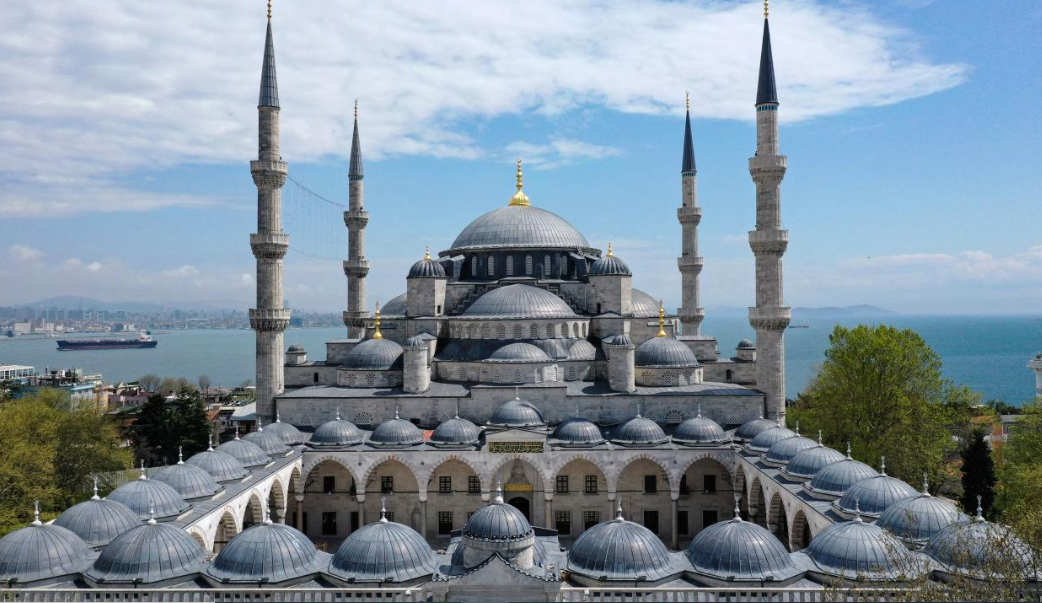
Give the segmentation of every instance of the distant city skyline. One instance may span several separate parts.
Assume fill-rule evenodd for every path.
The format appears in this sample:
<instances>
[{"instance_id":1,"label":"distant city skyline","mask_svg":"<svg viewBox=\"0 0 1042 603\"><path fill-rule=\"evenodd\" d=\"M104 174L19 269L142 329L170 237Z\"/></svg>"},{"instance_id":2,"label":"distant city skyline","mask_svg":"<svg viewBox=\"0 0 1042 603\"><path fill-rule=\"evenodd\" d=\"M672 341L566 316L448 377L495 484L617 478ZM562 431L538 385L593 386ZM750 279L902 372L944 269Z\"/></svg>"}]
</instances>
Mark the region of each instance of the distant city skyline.
<instances>
[{"instance_id":1,"label":"distant city skyline","mask_svg":"<svg viewBox=\"0 0 1042 603\"><path fill-rule=\"evenodd\" d=\"M353 3L347 11L275 1L284 154L294 178L325 198L344 204L352 102L358 97L366 171L370 303L403 293L407 268L430 247L443 250L471 219L505 204L513 191L513 158L525 159L527 192L534 204L564 216L602 250L610 242L638 276L634 285L679 306L679 206L683 92L691 91L702 220L703 298L707 308L753 305L752 257L745 235L753 226L754 189L746 169L754 144L751 120L762 2L620 3L527 4L517 8ZM1042 44L1034 34L1042 20L1040 4L983 5L968 1L896 0L836 3L780 0L771 4L781 110L781 149L790 159L782 194L791 242L785 260L787 304L812 307L870 304L905 313L1037 313L1042 291L1042 238L1036 213L1042 178L1033 161L1042 125L1034 116L1042 85L1033 75ZM255 194L247 165L254 149L263 2L144 4L119 1L93 7L47 1L0 6L0 16L15 33L0 41L7 58L0 74L0 139L7 150L0 193L0 306L60 295L82 295L109 302L218 302L250 307L255 283L247 233L254 231ZM288 218L292 250L286 261L286 295L292 308L335 313L345 306L344 276L337 257L325 209Z\"/></svg>"}]
</instances>

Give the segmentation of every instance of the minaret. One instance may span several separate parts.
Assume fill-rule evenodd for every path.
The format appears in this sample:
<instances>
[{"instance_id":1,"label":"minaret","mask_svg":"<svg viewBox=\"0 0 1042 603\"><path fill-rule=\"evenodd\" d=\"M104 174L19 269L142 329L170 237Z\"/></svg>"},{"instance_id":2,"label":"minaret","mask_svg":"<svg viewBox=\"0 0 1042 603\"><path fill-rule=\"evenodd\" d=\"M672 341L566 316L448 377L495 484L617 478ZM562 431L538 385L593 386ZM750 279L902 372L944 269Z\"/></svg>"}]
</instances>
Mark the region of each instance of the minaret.
<instances>
[{"instance_id":1,"label":"minaret","mask_svg":"<svg viewBox=\"0 0 1042 603\"><path fill-rule=\"evenodd\" d=\"M791 308L784 306L782 267L782 256L787 248L788 232L782 228L781 213L780 184L786 170L787 158L779 154L778 131L778 104L770 39L767 0L764 5L764 24L756 105L756 122L757 136L756 155L749 160L749 169L756 188L756 230L749 233L749 242L755 258L756 288L756 306L749 311L750 323L755 330L757 351L756 382L757 388L765 393L766 417L784 424L785 412L785 371L784 334L791 318Z\"/></svg>"},{"instance_id":2,"label":"minaret","mask_svg":"<svg viewBox=\"0 0 1042 603\"><path fill-rule=\"evenodd\" d=\"M1034 358L1029 361L1028 366L1035 374L1035 397L1042 399L1042 353L1037 353Z\"/></svg>"},{"instance_id":3,"label":"minaret","mask_svg":"<svg viewBox=\"0 0 1042 603\"><path fill-rule=\"evenodd\" d=\"M682 306L678 311L686 335L700 335L700 326L705 314L704 308L700 307L699 276L703 266L703 258L698 255L698 227L703 213L697 202L697 175L691 129L689 96L685 96L686 118L682 167L681 171L682 187L682 203L677 211L678 219L682 227L682 255L678 259L678 266L682 276Z\"/></svg>"},{"instance_id":4,"label":"minaret","mask_svg":"<svg viewBox=\"0 0 1042 603\"><path fill-rule=\"evenodd\" d=\"M349 232L348 241L349 249L348 260L343 262L343 267L347 280L348 305L342 317L348 329L348 338L362 338L365 334L366 320L369 314L366 308L365 279L369 270L369 262L365 258L364 230L369 220L369 214L364 209L364 179L358 120L358 106L356 100L354 110L354 124L348 176L349 184L349 210L344 213L344 220Z\"/></svg>"},{"instance_id":5,"label":"minaret","mask_svg":"<svg viewBox=\"0 0 1042 603\"><path fill-rule=\"evenodd\" d=\"M257 188L258 202L258 219L257 232L250 235L250 245L257 262L256 307L249 310L251 327L256 331L256 412L259 417L268 418L274 416L274 397L284 390L284 367L283 332L289 323L290 311L283 306L282 261L289 247L289 236L282 231L281 214L281 190L287 177L288 167L280 155L279 104L271 22L271 4L269 0L267 28L258 106L259 126L259 144L258 159L250 162L251 172Z\"/></svg>"}]
</instances>

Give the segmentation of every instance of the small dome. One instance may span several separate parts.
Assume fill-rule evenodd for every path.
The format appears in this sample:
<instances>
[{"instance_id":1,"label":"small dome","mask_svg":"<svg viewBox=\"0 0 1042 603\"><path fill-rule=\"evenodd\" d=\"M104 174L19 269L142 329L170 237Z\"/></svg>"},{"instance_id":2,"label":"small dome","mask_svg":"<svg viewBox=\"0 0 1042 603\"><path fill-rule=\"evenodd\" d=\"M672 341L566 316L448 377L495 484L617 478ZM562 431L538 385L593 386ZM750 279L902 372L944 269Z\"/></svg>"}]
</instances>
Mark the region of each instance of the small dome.
<instances>
[{"instance_id":1,"label":"small dome","mask_svg":"<svg viewBox=\"0 0 1042 603\"><path fill-rule=\"evenodd\" d=\"M208 575L223 583L249 583L256 584L262 581L277 584L308 577L325 569L330 556L320 552L306 536L294 528L286 525L272 523L269 521L253 526L232 538L217 555L207 570Z\"/></svg>"},{"instance_id":2,"label":"small dome","mask_svg":"<svg viewBox=\"0 0 1042 603\"><path fill-rule=\"evenodd\" d=\"M954 502L947 499L932 496L924 488L923 492L915 496L898 501L885 510L879 517L875 524L895 535L907 544L918 547L923 545L950 525L960 522L969 521L969 517L959 511Z\"/></svg>"},{"instance_id":3,"label":"small dome","mask_svg":"<svg viewBox=\"0 0 1042 603\"><path fill-rule=\"evenodd\" d=\"M723 429L718 423L707 417L702 417L700 410L696 417L690 418L680 423L674 431L672 439L676 442L688 444L714 444L727 441L727 437Z\"/></svg>"},{"instance_id":4,"label":"small dome","mask_svg":"<svg viewBox=\"0 0 1042 603\"><path fill-rule=\"evenodd\" d=\"M656 581L678 573L679 569L675 568L668 550L659 538L645 527L622 519L621 506L615 520L599 523L585 531L577 538L568 554L568 571L602 582L613 581Z\"/></svg>"},{"instance_id":5,"label":"small dome","mask_svg":"<svg viewBox=\"0 0 1042 603\"><path fill-rule=\"evenodd\" d=\"M693 352L685 345L677 339L670 337L652 337L637 346L635 354L635 365L639 367L698 367L698 362Z\"/></svg>"},{"instance_id":6,"label":"small dome","mask_svg":"<svg viewBox=\"0 0 1042 603\"><path fill-rule=\"evenodd\" d=\"M631 418L614 431L612 441L625 445L655 445L664 443L669 440L660 426L653 420L643 417L638 413L635 417Z\"/></svg>"},{"instance_id":7,"label":"small dome","mask_svg":"<svg viewBox=\"0 0 1042 603\"><path fill-rule=\"evenodd\" d=\"M834 524L824 530L811 541L806 553L817 567L820 572L830 576L852 580L866 580L870 581L895 580L899 578L911 579L921 576L928 569L892 535L876 525L862 522L858 517L851 521Z\"/></svg>"},{"instance_id":8,"label":"small dome","mask_svg":"<svg viewBox=\"0 0 1042 603\"><path fill-rule=\"evenodd\" d=\"M546 422L538 408L528 402L515 397L515 399L507 401L498 407L489 421L489 425L503 427L533 427L546 425Z\"/></svg>"},{"instance_id":9,"label":"small dome","mask_svg":"<svg viewBox=\"0 0 1042 603\"><path fill-rule=\"evenodd\" d=\"M460 417L457 415L452 418L439 424L431 436L431 442L435 444L448 445L472 445L478 443L480 436L480 430L475 424L468 420Z\"/></svg>"},{"instance_id":10,"label":"small dome","mask_svg":"<svg viewBox=\"0 0 1042 603\"><path fill-rule=\"evenodd\" d=\"M859 506L860 513L869 517L876 518L894 503L919 494L914 488L900 480L886 475L885 470L877 476L859 481L847 490L840 499L833 503L835 508L849 516L855 514Z\"/></svg>"},{"instance_id":11,"label":"small dome","mask_svg":"<svg viewBox=\"0 0 1042 603\"><path fill-rule=\"evenodd\" d=\"M568 349L567 360L594 360L596 357L596 348L588 341L583 339L577 341Z\"/></svg>"},{"instance_id":12,"label":"small dome","mask_svg":"<svg viewBox=\"0 0 1042 603\"><path fill-rule=\"evenodd\" d=\"M475 301L464 311L463 316L468 317L511 318L536 318L575 317L576 315L569 305L556 295L546 290L523 284L513 284L490 290Z\"/></svg>"},{"instance_id":13,"label":"small dome","mask_svg":"<svg viewBox=\"0 0 1042 603\"><path fill-rule=\"evenodd\" d=\"M630 346L634 345L631 339L626 334L616 334L603 339L603 343L608 346L617 347Z\"/></svg>"},{"instance_id":14,"label":"small dome","mask_svg":"<svg viewBox=\"0 0 1042 603\"><path fill-rule=\"evenodd\" d=\"M657 318L659 310L659 303L658 299L645 292L634 288L631 294L631 310L634 317L641 318Z\"/></svg>"},{"instance_id":15,"label":"small dome","mask_svg":"<svg viewBox=\"0 0 1042 603\"><path fill-rule=\"evenodd\" d=\"M589 420L578 417L566 419L554 429L551 439L557 440L560 446L595 446L604 443L605 440L599 427Z\"/></svg>"},{"instance_id":16,"label":"small dome","mask_svg":"<svg viewBox=\"0 0 1042 603\"><path fill-rule=\"evenodd\" d=\"M383 516L380 521L369 524L354 532L340 545L333 557L328 570L330 575L346 582L375 582L402 583L434 574L437 564L434 552L420 534L411 528L402 524L388 521Z\"/></svg>"},{"instance_id":17,"label":"small dome","mask_svg":"<svg viewBox=\"0 0 1042 603\"><path fill-rule=\"evenodd\" d=\"M776 422L774 427L762 431L753 438L747 445L747 449L752 452L761 453L765 453L776 443L784 439L796 437L796 432L782 427Z\"/></svg>"},{"instance_id":18,"label":"small dome","mask_svg":"<svg viewBox=\"0 0 1042 603\"><path fill-rule=\"evenodd\" d=\"M762 456L763 460L771 464L780 465L786 464L798 453L802 451L817 447L818 443L809 438L804 437L797 435L794 437L784 438L777 441L769 447L768 451Z\"/></svg>"},{"instance_id":19,"label":"small dome","mask_svg":"<svg viewBox=\"0 0 1042 603\"><path fill-rule=\"evenodd\" d=\"M975 518L949 525L928 541L923 552L941 564L945 572L970 576L986 575L990 578L995 575L996 566L1001 566L1001 573L1007 576L1014 574L1029 575L1035 567L1032 550L1007 527L985 521L979 514Z\"/></svg>"},{"instance_id":20,"label":"small dome","mask_svg":"<svg viewBox=\"0 0 1042 603\"><path fill-rule=\"evenodd\" d=\"M30 583L45 580L51 580L80 573L89 566L94 555L88 546L77 534L62 526L42 524L38 518L30 525L7 534L0 539L0 583L12 582L8 586L17 587L17 583Z\"/></svg>"},{"instance_id":21,"label":"small dome","mask_svg":"<svg viewBox=\"0 0 1042 603\"><path fill-rule=\"evenodd\" d=\"M778 422L763 418L762 413L759 418L747 422L741 425L736 431L734 437L736 440L750 442L758 435L764 431L778 427Z\"/></svg>"},{"instance_id":22,"label":"small dome","mask_svg":"<svg viewBox=\"0 0 1042 603\"><path fill-rule=\"evenodd\" d=\"M627 276L633 275L624 261L614 255L610 245L606 255L598 259L590 266L589 276L606 276L610 275Z\"/></svg>"},{"instance_id":23,"label":"small dome","mask_svg":"<svg viewBox=\"0 0 1042 603\"><path fill-rule=\"evenodd\" d=\"M273 434L280 438L281 441L288 446L300 445L305 440L303 435L293 424L281 422L279 414L277 412L275 422L270 424L265 427L265 431Z\"/></svg>"},{"instance_id":24,"label":"small dome","mask_svg":"<svg viewBox=\"0 0 1042 603\"><path fill-rule=\"evenodd\" d=\"M409 338L406 340L403 346L404 349L428 349L428 339L417 335Z\"/></svg>"},{"instance_id":25,"label":"small dome","mask_svg":"<svg viewBox=\"0 0 1042 603\"><path fill-rule=\"evenodd\" d=\"M335 419L321 424L314 432L308 443L313 446L346 446L360 443L363 439L363 433L356 425L349 421L341 419L338 411Z\"/></svg>"},{"instance_id":26,"label":"small dome","mask_svg":"<svg viewBox=\"0 0 1042 603\"><path fill-rule=\"evenodd\" d=\"M830 464L844 461L846 457L841 453L831 448L825 447L819 442L816 446L801 451L794 455L782 471L785 477L795 480L808 480L815 476L818 472Z\"/></svg>"},{"instance_id":27,"label":"small dome","mask_svg":"<svg viewBox=\"0 0 1042 603\"><path fill-rule=\"evenodd\" d=\"M227 482L241 479L250 474L235 457L223 452L218 452L212 448L192 456L187 463L201 468L209 473L217 482Z\"/></svg>"},{"instance_id":28,"label":"small dome","mask_svg":"<svg viewBox=\"0 0 1042 603\"><path fill-rule=\"evenodd\" d=\"M232 456L245 467L249 467L265 465L269 463L272 459L258 445L240 438L236 434L236 438L232 440L219 445L216 450L220 452L224 452Z\"/></svg>"},{"instance_id":29,"label":"small dome","mask_svg":"<svg viewBox=\"0 0 1042 603\"><path fill-rule=\"evenodd\" d=\"M424 438L421 430L415 425L409 421L399 418L397 410L394 418L383 422L371 433L368 444L384 445L409 446L422 443Z\"/></svg>"},{"instance_id":30,"label":"small dome","mask_svg":"<svg viewBox=\"0 0 1042 603\"><path fill-rule=\"evenodd\" d=\"M424 258L412 265L407 278L446 278L446 272L440 263L432 259L428 250Z\"/></svg>"},{"instance_id":31,"label":"small dome","mask_svg":"<svg viewBox=\"0 0 1042 603\"><path fill-rule=\"evenodd\" d=\"M100 499L95 493L95 498L76 504L65 511L55 520L53 525L68 529L81 538L89 547L96 548L105 546L119 535L141 524L142 520L126 505L112 500Z\"/></svg>"},{"instance_id":32,"label":"small dome","mask_svg":"<svg viewBox=\"0 0 1042 603\"><path fill-rule=\"evenodd\" d=\"M401 369L403 364L402 356L403 350L400 345L388 339L383 338L379 339L369 339L355 346L348 354L343 364L344 368L355 370L388 370Z\"/></svg>"},{"instance_id":33,"label":"small dome","mask_svg":"<svg viewBox=\"0 0 1042 603\"><path fill-rule=\"evenodd\" d=\"M561 217L549 211L529 205L508 205L488 212L477 218L464 228L449 248L449 254L461 253L471 249L510 248L559 249L572 251L589 249L589 243L577 229Z\"/></svg>"},{"instance_id":34,"label":"small dome","mask_svg":"<svg viewBox=\"0 0 1042 603\"><path fill-rule=\"evenodd\" d=\"M840 498L850 487L863 480L880 475L873 468L866 464L852 459L848 448L848 452L844 460L828 465L815 474L811 480L804 485L805 489L812 493Z\"/></svg>"},{"instance_id":35,"label":"small dome","mask_svg":"<svg viewBox=\"0 0 1042 603\"><path fill-rule=\"evenodd\" d=\"M150 502L154 503L154 517L160 519L172 518L192 508L173 487L161 481L146 478L143 473L139 479L121 485L108 495L108 499L121 503L128 507L142 519L147 519L151 517L150 508Z\"/></svg>"},{"instance_id":36,"label":"small dome","mask_svg":"<svg viewBox=\"0 0 1042 603\"><path fill-rule=\"evenodd\" d=\"M533 529L523 514L514 506L504 503L501 491L498 486L495 495L489 504L477 510L467 521L463 530L463 537L486 541L511 541L529 537L533 535Z\"/></svg>"},{"instance_id":37,"label":"small dome","mask_svg":"<svg viewBox=\"0 0 1042 603\"><path fill-rule=\"evenodd\" d=\"M381 314L383 318L396 317L405 317L408 308L407 293L403 293L393 298L381 307Z\"/></svg>"},{"instance_id":38,"label":"small dome","mask_svg":"<svg viewBox=\"0 0 1042 603\"><path fill-rule=\"evenodd\" d=\"M764 528L754 523L747 522L736 517L729 521L718 522L702 530L692 541L687 550L687 556L696 572L722 582L761 582L769 580L780 582L793 578L802 572L792 563L789 553L778 538Z\"/></svg>"},{"instance_id":39,"label":"small dome","mask_svg":"<svg viewBox=\"0 0 1042 603\"><path fill-rule=\"evenodd\" d=\"M170 486L186 500L212 496L222 489L211 474L203 469L193 464L187 464L180 460L178 464L165 467L156 473L152 479L165 483Z\"/></svg>"},{"instance_id":40,"label":"small dome","mask_svg":"<svg viewBox=\"0 0 1042 603\"><path fill-rule=\"evenodd\" d=\"M274 457L286 454L290 450L279 436L267 430L258 420L258 427L257 431L246 434L243 438L243 440L256 444L266 455Z\"/></svg>"},{"instance_id":41,"label":"small dome","mask_svg":"<svg viewBox=\"0 0 1042 603\"><path fill-rule=\"evenodd\" d=\"M202 571L207 552L188 532L169 524L149 522L122 534L105 547L93 565L84 575L92 582L99 585L115 584L153 584L162 582L187 580L193 575Z\"/></svg>"},{"instance_id":42,"label":"small dome","mask_svg":"<svg viewBox=\"0 0 1042 603\"><path fill-rule=\"evenodd\" d=\"M754 343L748 339L743 339L737 344L737 349L742 350L755 350L756 348Z\"/></svg>"},{"instance_id":43,"label":"small dome","mask_svg":"<svg viewBox=\"0 0 1042 603\"><path fill-rule=\"evenodd\" d=\"M293 354L294 353L306 353L305 349L302 345L294 344L288 347L287 353Z\"/></svg>"},{"instance_id":44,"label":"small dome","mask_svg":"<svg viewBox=\"0 0 1042 603\"><path fill-rule=\"evenodd\" d=\"M518 342L506 345L493 352L487 360L489 362L548 362L551 360L543 350L531 344Z\"/></svg>"}]
</instances>

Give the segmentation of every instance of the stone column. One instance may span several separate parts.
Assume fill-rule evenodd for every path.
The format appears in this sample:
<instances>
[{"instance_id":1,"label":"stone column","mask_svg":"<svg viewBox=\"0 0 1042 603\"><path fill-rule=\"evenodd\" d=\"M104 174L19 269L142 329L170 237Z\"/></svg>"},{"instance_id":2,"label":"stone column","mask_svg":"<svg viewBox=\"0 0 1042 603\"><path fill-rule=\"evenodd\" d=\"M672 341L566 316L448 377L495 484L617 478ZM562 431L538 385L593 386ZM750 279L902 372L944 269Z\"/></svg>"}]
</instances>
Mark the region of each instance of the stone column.
<instances>
[{"instance_id":1,"label":"stone column","mask_svg":"<svg viewBox=\"0 0 1042 603\"><path fill-rule=\"evenodd\" d=\"M553 511L553 493L547 492L544 493L545 509L545 516L544 523L545 527L552 528L556 526Z\"/></svg>"},{"instance_id":2,"label":"stone column","mask_svg":"<svg viewBox=\"0 0 1042 603\"><path fill-rule=\"evenodd\" d=\"M304 494L296 494L295 496L296 504L296 511L295 526L298 531L304 532L304 525L303 518L304 514L303 509Z\"/></svg>"},{"instance_id":3,"label":"stone column","mask_svg":"<svg viewBox=\"0 0 1042 603\"><path fill-rule=\"evenodd\" d=\"M357 494L356 497L358 504L359 519L360 527L366 525L367 525L366 517L365 504L365 494Z\"/></svg>"},{"instance_id":4,"label":"stone column","mask_svg":"<svg viewBox=\"0 0 1042 603\"><path fill-rule=\"evenodd\" d=\"M419 493L420 509L421 512L420 517L420 521L419 532L426 541L428 538L428 498L426 490L421 490Z\"/></svg>"},{"instance_id":5,"label":"stone column","mask_svg":"<svg viewBox=\"0 0 1042 603\"><path fill-rule=\"evenodd\" d=\"M671 493L671 506L672 520L671 543L671 547L674 551L679 549L679 500L678 502L679 495Z\"/></svg>"}]
</instances>

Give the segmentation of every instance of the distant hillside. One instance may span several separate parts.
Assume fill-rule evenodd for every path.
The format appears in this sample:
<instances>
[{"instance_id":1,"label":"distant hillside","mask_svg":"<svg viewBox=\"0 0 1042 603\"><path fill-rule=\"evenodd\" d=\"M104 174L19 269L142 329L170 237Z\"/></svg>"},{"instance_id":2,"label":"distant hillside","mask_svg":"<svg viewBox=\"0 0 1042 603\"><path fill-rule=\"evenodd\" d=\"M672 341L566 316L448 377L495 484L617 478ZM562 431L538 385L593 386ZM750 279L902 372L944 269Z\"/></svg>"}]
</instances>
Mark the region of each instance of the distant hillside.
<instances>
[{"instance_id":1,"label":"distant hillside","mask_svg":"<svg viewBox=\"0 0 1042 603\"><path fill-rule=\"evenodd\" d=\"M22 307L30 307L40 310L46 310L54 308L68 310L90 310L117 311L121 310L129 312L152 313L175 310L190 311L225 311L238 310L242 311L245 307L244 303L229 301L203 302L183 301L177 301L160 304L156 303L129 301L122 301L108 302L81 296L58 296L18 305Z\"/></svg>"},{"instance_id":2,"label":"distant hillside","mask_svg":"<svg viewBox=\"0 0 1042 603\"><path fill-rule=\"evenodd\" d=\"M823 317L874 317L899 315L898 313L884 308L870 305L854 305L841 307L822 307L818 308L798 307L793 308L793 317L801 319ZM748 309L735 307L718 307L707 310L707 314L725 317L743 317L748 316Z\"/></svg>"}]
</instances>

